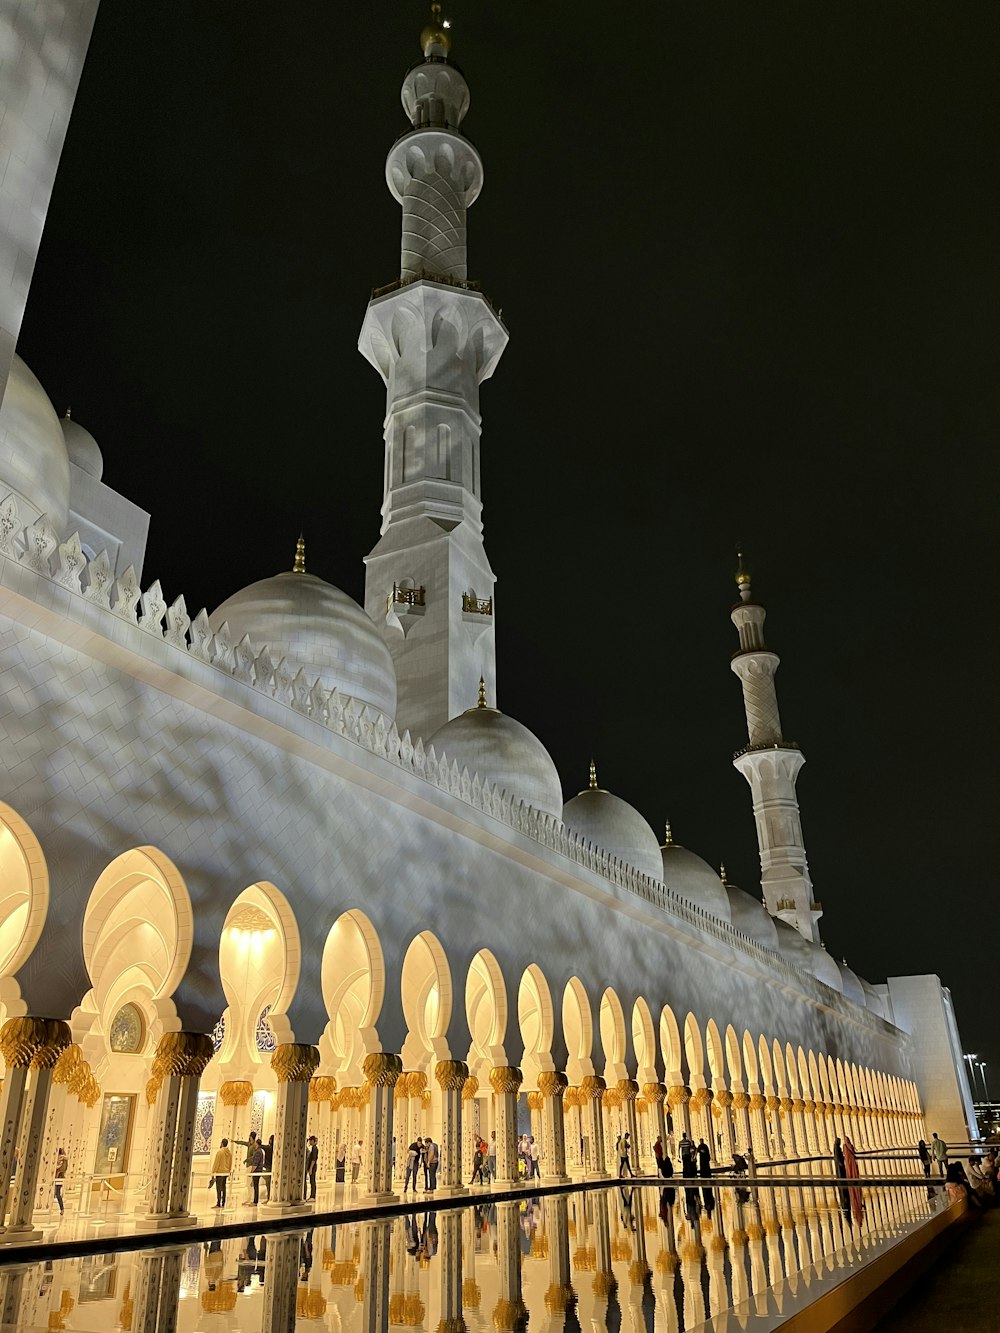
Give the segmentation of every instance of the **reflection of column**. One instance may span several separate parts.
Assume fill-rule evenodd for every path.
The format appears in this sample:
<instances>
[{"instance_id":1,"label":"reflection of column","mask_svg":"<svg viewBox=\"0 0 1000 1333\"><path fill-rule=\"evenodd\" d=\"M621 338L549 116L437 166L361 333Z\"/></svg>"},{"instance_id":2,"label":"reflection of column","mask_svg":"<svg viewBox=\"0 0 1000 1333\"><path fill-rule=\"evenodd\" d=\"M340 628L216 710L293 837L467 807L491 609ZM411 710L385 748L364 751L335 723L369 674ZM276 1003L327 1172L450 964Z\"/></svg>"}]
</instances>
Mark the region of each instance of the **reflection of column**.
<instances>
[{"instance_id":1,"label":"reflection of column","mask_svg":"<svg viewBox=\"0 0 1000 1333\"><path fill-rule=\"evenodd\" d=\"M570 1259L568 1243L568 1201L564 1194L545 1198L543 1206L546 1237L548 1241L549 1283L544 1299L546 1311L551 1315L563 1316L576 1300L570 1279Z\"/></svg>"},{"instance_id":2,"label":"reflection of column","mask_svg":"<svg viewBox=\"0 0 1000 1333\"><path fill-rule=\"evenodd\" d=\"M164 1333L177 1327L180 1284L186 1250L175 1248L137 1254L133 1265L131 1294L132 1304L131 1333Z\"/></svg>"},{"instance_id":3,"label":"reflection of column","mask_svg":"<svg viewBox=\"0 0 1000 1333\"><path fill-rule=\"evenodd\" d=\"M626 1129L630 1137L630 1163L633 1173L638 1173L639 1168L638 1153L638 1131L636 1113L636 1102L639 1090L638 1084L635 1080L627 1079L620 1079L617 1085L616 1090L619 1095Z\"/></svg>"},{"instance_id":4,"label":"reflection of column","mask_svg":"<svg viewBox=\"0 0 1000 1333\"><path fill-rule=\"evenodd\" d=\"M264 1284L264 1307L261 1333L286 1333L296 1327L297 1309L297 1287L303 1232L285 1232L269 1235L267 1242ZM275 1155L276 1159L281 1123L281 1101L279 1084L279 1099L275 1135ZM280 1045L275 1052L285 1049Z\"/></svg>"},{"instance_id":5,"label":"reflection of column","mask_svg":"<svg viewBox=\"0 0 1000 1333\"><path fill-rule=\"evenodd\" d=\"M521 1070L515 1067L496 1067L490 1071L490 1083L495 1096L497 1149L496 1159L497 1181L505 1185L518 1180L516 1149L516 1123L518 1094L522 1079Z\"/></svg>"},{"instance_id":6,"label":"reflection of column","mask_svg":"<svg viewBox=\"0 0 1000 1333\"><path fill-rule=\"evenodd\" d=\"M26 1142L25 1155L31 1152L30 1183L26 1200L24 1185L27 1162L22 1160L17 1169L16 1193L12 1203L10 1225L3 1234L3 1242L40 1239L40 1234L32 1230L30 1223L31 1209L38 1173L39 1143L54 1066L63 1050L71 1044L69 1025L59 1020L22 1017L8 1020L0 1030L0 1049L7 1067L0 1108L0 1229L6 1211L14 1162L14 1151L20 1142ZM32 1072L30 1088L28 1084L29 1067Z\"/></svg>"},{"instance_id":7,"label":"reflection of column","mask_svg":"<svg viewBox=\"0 0 1000 1333\"><path fill-rule=\"evenodd\" d=\"M497 1333L510 1333L524 1327L527 1321L527 1313L522 1300L519 1210L520 1205L516 1202L497 1202L496 1207L498 1299L492 1315L493 1326Z\"/></svg>"},{"instance_id":8,"label":"reflection of column","mask_svg":"<svg viewBox=\"0 0 1000 1333\"><path fill-rule=\"evenodd\" d=\"M288 1043L276 1046L270 1061L278 1081L270 1202L261 1206L264 1213L277 1214L307 1210L309 1206L303 1202L309 1083L319 1064L320 1056L317 1048L308 1044Z\"/></svg>"},{"instance_id":9,"label":"reflection of column","mask_svg":"<svg viewBox=\"0 0 1000 1333\"><path fill-rule=\"evenodd\" d=\"M365 1170L369 1198L387 1202L396 1198L392 1191L392 1152L394 1089L402 1071L402 1061L398 1055L386 1053L371 1053L364 1058L363 1069L369 1089L369 1120L365 1154ZM405 1145L401 1145L401 1155L405 1156Z\"/></svg>"},{"instance_id":10,"label":"reflection of column","mask_svg":"<svg viewBox=\"0 0 1000 1333\"><path fill-rule=\"evenodd\" d=\"M589 1178L603 1178L608 1175L605 1150L602 1100L606 1087L605 1080L599 1076L590 1075L583 1078L580 1087L581 1093L585 1100L587 1133L590 1141L589 1150L589 1161L585 1162L586 1173Z\"/></svg>"},{"instance_id":11,"label":"reflection of column","mask_svg":"<svg viewBox=\"0 0 1000 1333\"><path fill-rule=\"evenodd\" d=\"M608 1191L595 1191L590 1197L593 1199L596 1268L593 1289L596 1296L607 1296L616 1284L612 1266Z\"/></svg>"},{"instance_id":12,"label":"reflection of column","mask_svg":"<svg viewBox=\"0 0 1000 1333\"><path fill-rule=\"evenodd\" d=\"M389 1306L389 1258L393 1224L392 1220L364 1222L360 1228L362 1271L364 1285L362 1313L361 1333L384 1333L388 1326Z\"/></svg>"},{"instance_id":13,"label":"reflection of column","mask_svg":"<svg viewBox=\"0 0 1000 1333\"><path fill-rule=\"evenodd\" d=\"M437 1333L465 1333L462 1299L461 1218L459 1209L443 1210L437 1214L439 1233L440 1320Z\"/></svg>"},{"instance_id":14,"label":"reflection of column","mask_svg":"<svg viewBox=\"0 0 1000 1333\"><path fill-rule=\"evenodd\" d=\"M558 1071L542 1071L538 1078L539 1088L543 1101L542 1112L544 1179L550 1183L567 1181L565 1154L565 1140L562 1101L568 1082L567 1075Z\"/></svg>"},{"instance_id":15,"label":"reflection of column","mask_svg":"<svg viewBox=\"0 0 1000 1333\"><path fill-rule=\"evenodd\" d=\"M438 1061L435 1070L435 1077L442 1090L442 1119L438 1194L464 1192L461 1175L461 1152L462 1092L469 1073L467 1064L461 1061Z\"/></svg>"},{"instance_id":16,"label":"reflection of column","mask_svg":"<svg viewBox=\"0 0 1000 1333\"><path fill-rule=\"evenodd\" d=\"M147 1212L136 1219L137 1230L155 1230L191 1224L195 1219L188 1211L198 1087L201 1076L214 1054L213 1040L206 1033L172 1032L161 1036L152 1068L153 1079L160 1081L153 1135L154 1143L147 1197Z\"/></svg>"}]
</instances>

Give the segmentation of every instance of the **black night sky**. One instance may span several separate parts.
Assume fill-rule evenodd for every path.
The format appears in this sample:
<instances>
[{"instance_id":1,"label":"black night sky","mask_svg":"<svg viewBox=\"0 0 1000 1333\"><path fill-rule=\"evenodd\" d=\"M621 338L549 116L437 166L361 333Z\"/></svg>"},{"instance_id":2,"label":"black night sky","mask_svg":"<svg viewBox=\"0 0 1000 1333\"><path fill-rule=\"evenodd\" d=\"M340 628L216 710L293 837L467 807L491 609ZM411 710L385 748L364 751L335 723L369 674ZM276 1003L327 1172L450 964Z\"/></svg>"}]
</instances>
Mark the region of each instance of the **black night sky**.
<instances>
[{"instance_id":1,"label":"black night sky","mask_svg":"<svg viewBox=\"0 0 1000 1333\"><path fill-rule=\"evenodd\" d=\"M465 130L484 156L487 183L469 218L470 266L508 323L512 341L484 395L483 478L487 548L496 573L499 703L547 743L570 795L584 785L591 753L607 786L748 888L760 882L748 788L729 760L746 738L739 683L731 673L734 546L744 542L774 649L784 730L808 756L798 789L826 946L870 979L934 970L952 987L966 1048L988 1059L1000 1093L994 995L998 930L994 908L995 705L1000 144L996 130L997 21L993 6L924 0L832 3L506 4L453 0L454 55L473 89ZM300 525L308 538L309 569L363 599L364 557L378 536L385 389L355 347L370 289L398 277L400 211L384 186L384 155L405 124L397 93L427 11L419 0L365 4L103 0L65 149L19 346L61 412L67 404L103 445L106 481L153 513L144 581L210 609L237 588L289 566Z\"/></svg>"}]
</instances>

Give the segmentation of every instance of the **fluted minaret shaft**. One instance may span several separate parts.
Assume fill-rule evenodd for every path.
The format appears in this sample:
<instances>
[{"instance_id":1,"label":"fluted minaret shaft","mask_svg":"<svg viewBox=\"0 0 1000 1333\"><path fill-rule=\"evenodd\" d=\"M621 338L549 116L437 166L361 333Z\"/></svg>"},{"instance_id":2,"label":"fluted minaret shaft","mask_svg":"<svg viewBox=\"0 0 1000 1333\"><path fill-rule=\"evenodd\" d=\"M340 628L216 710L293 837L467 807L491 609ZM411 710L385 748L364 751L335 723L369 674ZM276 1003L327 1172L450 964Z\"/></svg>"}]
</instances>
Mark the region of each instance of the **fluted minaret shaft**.
<instances>
[{"instance_id":1,"label":"fluted minaret shaft","mask_svg":"<svg viewBox=\"0 0 1000 1333\"><path fill-rule=\"evenodd\" d=\"M475 703L478 679L483 675L491 698L496 698L493 573L482 540L479 385L491 375L507 343L507 331L481 292L467 281L466 214L484 183L481 158L460 128L470 101L465 77L449 60L450 38L435 4L432 21L420 36L424 58L405 76L401 99L411 126L390 148L386 165L386 183L402 209L400 281L372 296L358 346L386 382L385 459L381 538L367 559L366 610L379 627L394 657L398 682L397 726L427 738L443 723Z\"/></svg>"},{"instance_id":2,"label":"fluted minaret shaft","mask_svg":"<svg viewBox=\"0 0 1000 1333\"><path fill-rule=\"evenodd\" d=\"M741 600L733 608L730 616L739 633L740 645L732 660L732 670L741 679L749 744L736 754L734 764L750 784L760 856L763 898L770 913L794 925L807 940L819 941L817 922L822 910L813 898L813 888L807 863L795 782L805 760L797 745L783 738L774 681L780 658L765 645L763 629L766 613L762 605L752 600L750 578L741 561L737 581Z\"/></svg>"}]
</instances>

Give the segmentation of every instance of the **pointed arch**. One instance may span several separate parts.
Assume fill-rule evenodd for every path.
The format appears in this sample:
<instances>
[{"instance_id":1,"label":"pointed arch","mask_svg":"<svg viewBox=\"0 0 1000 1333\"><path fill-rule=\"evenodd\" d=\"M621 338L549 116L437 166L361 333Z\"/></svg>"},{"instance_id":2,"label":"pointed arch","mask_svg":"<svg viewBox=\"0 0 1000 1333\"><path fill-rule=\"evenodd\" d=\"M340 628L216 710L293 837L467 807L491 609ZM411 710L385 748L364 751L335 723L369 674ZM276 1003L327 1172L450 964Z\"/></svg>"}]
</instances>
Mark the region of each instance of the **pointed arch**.
<instances>
[{"instance_id":1,"label":"pointed arch","mask_svg":"<svg viewBox=\"0 0 1000 1333\"><path fill-rule=\"evenodd\" d=\"M726 1029L725 1044L727 1065L731 1083L742 1085L743 1073L739 1039L733 1026L729 1024Z\"/></svg>"},{"instance_id":2,"label":"pointed arch","mask_svg":"<svg viewBox=\"0 0 1000 1333\"><path fill-rule=\"evenodd\" d=\"M724 1081L725 1073L725 1059L723 1046L718 1027L714 1019L710 1019L706 1026L706 1048L709 1071L713 1083Z\"/></svg>"},{"instance_id":3,"label":"pointed arch","mask_svg":"<svg viewBox=\"0 0 1000 1333\"><path fill-rule=\"evenodd\" d=\"M659 1028L660 1034L661 1050L668 1079L682 1079L682 1046L679 1028L676 1017L670 1005L664 1005L661 1012Z\"/></svg>"},{"instance_id":4,"label":"pointed arch","mask_svg":"<svg viewBox=\"0 0 1000 1333\"><path fill-rule=\"evenodd\" d=\"M602 995L599 1020L602 1045L607 1067L614 1065L624 1066L626 1046L626 1037L624 1013L620 1000L613 989L607 988Z\"/></svg>"},{"instance_id":5,"label":"pointed arch","mask_svg":"<svg viewBox=\"0 0 1000 1333\"><path fill-rule=\"evenodd\" d=\"M404 1065L419 1069L432 1055L437 1061L451 1058L446 1036L451 1019L453 1000L452 976L445 951L436 935L427 929L413 938L404 956L400 979L403 1014L407 1025L407 1035L403 1053Z\"/></svg>"},{"instance_id":6,"label":"pointed arch","mask_svg":"<svg viewBox=\"0 0 1000 1333\"><path fill-rule=\"evenodd\" d=\"M219 944L220 977L227 1004L224 1044L220 1053L220 1063L240 1057L250 1063L262 1062L257 1040L258 1024L266 1011L266 1022L277 1043L295 1041L286 1013L297 989L301 964L301 943L297 923L287 898L274 884L263 880L243 890L234 901L225 918Z\"/></svg>"},{"instance_id":7,"label":"pointed arch","mask_svg":"<svg viewBox=\"0 0 1000 1333\"><path fill-rule=\"evenodd\" d=\"M642 1082L657 1082L656 1068L657 1054L655 1032L652 1016L648 1003L641 995L635 1001L632 1012L632 1042L636 1065L636 1077Z\"/></svg>"},{"instance_id":8,"label":"pointed arch","mask_svg":"<svg viewBox=\"0 0 1000 1333\"><path fill-rule=\"evenodd\" d=\"M593 1019L589 1000L585 989L578 976L573 976L567 983L563 993L562 1008L562 1019L563 1035L570 1067L567 1071L573 1080L582 1077L581 1069L584 1064L590 1065L593 1049ZM592 1066L585 1072L592 1073Z\"/></svg>"},{"instance_id":9,"label":"pointed arch","mask_svg":"<svg viewBox=\"0 0 1000 1333\"><path fill-rule=\"evenodd\" d=\"M684 1028L684 1046L688 1077L688 1083L693 1087L704 1083L704 1069L705 1063L704 1046L698 1022L690 1011L686 1016Z\"/></svg>"},{"instance_id":10,"label":"pointed arch","mask_svg":"<svg viewBox=\"0 0 1000 1333\"><path fill-rule=\"evenodd\" d=\"M508 1064L504 1047L508 1018L508 1005L506 987L500 965L491 950L484 948L475 955L468 970L465 992L466 1015L471 1041L469 1065L485 1063L487 1069Z\"/></svg>"}]
</instances>

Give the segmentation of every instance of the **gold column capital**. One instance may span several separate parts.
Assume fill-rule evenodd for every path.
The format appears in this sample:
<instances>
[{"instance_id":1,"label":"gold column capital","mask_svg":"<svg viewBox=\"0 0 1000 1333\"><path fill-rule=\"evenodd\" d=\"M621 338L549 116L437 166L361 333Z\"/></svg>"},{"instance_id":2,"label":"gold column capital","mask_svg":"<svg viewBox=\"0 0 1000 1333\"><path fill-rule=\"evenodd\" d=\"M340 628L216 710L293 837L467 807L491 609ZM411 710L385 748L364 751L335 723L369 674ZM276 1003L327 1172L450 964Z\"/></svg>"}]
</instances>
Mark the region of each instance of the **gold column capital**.
<instances>
[{"instance_id":1,"label":"gold column capital","mask_svg":"<svg viewBox=\"0 0 1000 1333\"><path fill-rule=\"evenodd\" d=\"M633 1102L637 1099L639 1091L639 1084L634 1080L626 1078L618 1081L616 1088L622 1102Z\"/></svg>"},{"instance_id":2,"label":"gold column capital","mask_svg":"<svg viewBox=\"0 0 1000 1333\"><path fill-rule=\"evenodd\" d=\"M715 1093L715 1101L721 1108L732 1107L734 1100L734 1094L728 1090L723 1089Z\"/></svg>"},{"instance_id":3,"label":"gold column capital","mask_svg":"<svg viewBox=\"0 0 1000 1333\"><path fill-rule=\"evenodd\" d=\"M780 1106L783 1111L788 1112L794 1110L794 1100L790 1097L782 1097L780 1100Z\"/></svg>"},{"instance_id":4,"label":"gold column capital","mask_svg":"<svg viewBox=\"0 0 1000 1333\"><path fill-rule=\"evenodd\" d=\"M733 1095L732 1105L736 1110L745 1110L749 1108L751 1099L746 1092L738 1092Z\"/></svg>"},{"instance_id":5,"label":"gold column capital","mask_svg":"<svg viewBox=\"0 0 1000 1333\"><path fill-rule=\"evenodd\" d=\"M465 1081L462 1090L462 1101L470 1101L474 1099L479 1089L479 1082L478 1078L470 1074Z\"/></svg>"},{"instance_id":6,"label":"gold column capital","mask_svg":"<svg viewBox=\"0 0 1000 1333\"><path fill-rule=\"evenodd\" d=\"M499 1095L511 1093L517 1094L523 1080L521 1068L506 1066L501 1066L492 1068L489 1074L489 1080L494 1093ZM504 1305L511 1304L508 1302L499 1302Z\"/></svg>"},{"instance_id":7,"label":"gold column capital","mask_svg":"<svg viewBox=\"0 0 1000 1333\"><path fill-rule=\"evenodd\" d=\"M654 1082L643 1084L642 1094L648 1103L663 1103L667 1096L667 1090L664 1084Z\"/></svg>"},{"instance_id":8,"label":"gold column capital","mask_svg":"<svg viewBox=\"0 0 1000 1333\"><path fill-rule=\"evenodd\" d=\"M406 1094L409 1098L419 1098L427 1087L427 1075L423 1070L406 1071L401 1078L405 1080Z\"/></svg>"},{"instance_id":9,"label":"gold column capital","mask_svg":"<svg viewBox=\"0 0 1000 1333\"><path fill-rule=\"evenodd\" d=\"M320 1058L318 1049L311 1045L299 1043L286 1043L277 1046L271 1057L271 1066L275 1073L279 1083L305 1083L309 1082L319 1065Z\"/></svg>"},{"instance_id":10,"label":"gold column capital","mask_svg":"<svg viewBox=\"0 0 1000 1333\"><path fill-rule=\"evenodd\" d=\"M706 1087L702 1087L693 1092L690 1097L690 1101L692 1105L698 1108L707 1106L712 1102L713 1098L712 1090Z\"/></svg>"},{"instance_id":11,"label":"gold column capital","mask_svg":"<svg viewBox=\"0 0 1000 1333\"><path fill-rule=\"evenodd\" d=\"M765 1098L766 1105L769 1110L774 1111L780 1109L781 1103L780 1099L776 1096L771 1095Z\"/></svg>"},{"instance_id":12,"label":"gold column capital","mask_svg":"<svg viewBox=\"0 0 1000 1333\"><path fill-rule=\"evenodd\" d=\"M253 1084L247 1080L227 1080L220 1085L218 1097L224 1106L234 1106L241 1107L245 1105L251 1100L253 1093Z\"/></svg>"},{"instance_id":13,"label":"gold column capital","mask_svg":"<svg viewBox=\"0 0 1000 1333\"><path fill-rule=\"evenodd\" d=\"M601 1098L606 1090L606 1083L603 1077L595 1075L590 1075L584 1077L581 1081L580 1088L581 1092L585 1098L592 1100L597 1100Z\"/></svg>"},{"instance_id":14,"label":"gold column capital","mask_svg":"<svg viewBox=\"0 0 1000 1333\"><path fill-rule=\"evenodd\" d=\"M461 1092L469 1075L469 1069L465 1062L457 1060L438 1061L435 1067L434 1074L436 1080L444 1092Z\"/></svg>"},{"instance_id":15,"label":"gold column capital","mask_svg":"<svg viewBox=\"0 0 1000 1333\"><path fill-rule=\"evenodd\" d=\"M68 1085L75 1070L83 1061L81 1046L74 1043L67 1046L61 1053L54 1069L53 1078L53 1083L57 1085Z\"/></svg>"},{"instance_id":16,"label":"gold column capital","mask_svg":"<svg viewBox=\"0 0 1000 1333\"><path fill-rule=\"evenodd\" d=\"M539 1074L538 1081L539 1090L543 1098L562 1097L568 1085L568 1079L565 1073L558 1071L543 1071Z\"/></svg>"},{"instance_id":17,"label":"gold column capital","mask_svg":"<svg viewBox=\"0 0 1000 1333\"><path fill-rule=\"evenodd\" d=\"M68 1024L61 1020L42 1018L33 1015L7 1019L0 1031L0 1052L9 1068L53 1068L63 1050L72 1043L72 1035Z\"/></svg>"},{"instance_id":18,"label":"gold column capital","mask_svg":"<svg viewBox=\"0 0 1000 1333\"><path fill-rule=\"evenodd\" d=\"M671 1085L668 1090L668 1101L671 1107L682 1105L688 1103L692 1097L692 1092L690 1088L685 1085Z\"/></svg>"},{"instance_id":19,"label":"gold column capital","mask_svg":"<svg viewBox=\"0 0 1000 1333\"><path fill-rule=\"evenodd\" d=\"M208 1034L183 1031L167 1032L161 1036L153 1062L152 1071L154 1078L168 1075L184 1077L200 1077L215 1054L213 1040Z\"/></svg>"},{"instance_id":20,"label":"gold column capital","mask_svg":"<svg viewBox=\"0 0 1000 1333\"><path fill-rule=\"evenodd\" d=\"M765 1109L767 1102L763 1095L757 1093L750 1096L749 1101L749 1108L756 1111Z\"/></svg>"},{"instance_id":21,"label":"gold column capital","mask_svg":"<svg viewBox=\"0 0 1000 1333\"><path fill-rule=\"evenodd\" d=\"M145 1086L145 1094L148 1106L152 1106L155 1102L162 1085L162 1080L154 1076L149 1079Z\"/></svg>"},{"instance_id":22,"label":"gold column capital","mask_svg":"<svg viewBox=\"0 0 1000 1333\"><path fill-rule=\"evenodd\" d=\"M394 1088L402 1074L402 1061L399 1055L385 1052L375 1052L366 1056L362 1067L367 1083L373 1088Z\"/></svg>"},{"instance_id":23,"label":"gold column capital","mask_svg":"<svg viewBox=\"0 0 1000 1333\"><path fill-rule=\"evenodd\" d=\"M543 1100L541 1093L537 1091L529 1091L526 1096L527 1104L530 1111L541 1111Z\"/></svg>"}]
</instances>

